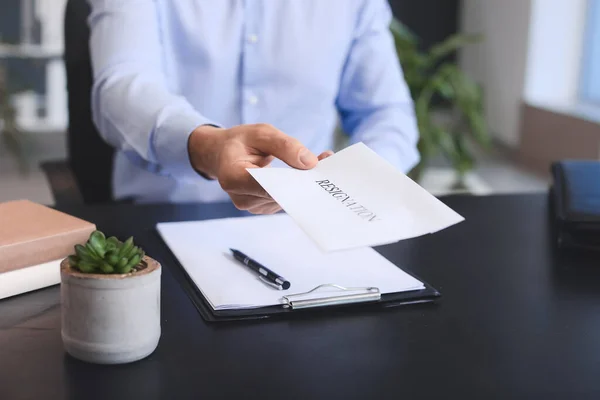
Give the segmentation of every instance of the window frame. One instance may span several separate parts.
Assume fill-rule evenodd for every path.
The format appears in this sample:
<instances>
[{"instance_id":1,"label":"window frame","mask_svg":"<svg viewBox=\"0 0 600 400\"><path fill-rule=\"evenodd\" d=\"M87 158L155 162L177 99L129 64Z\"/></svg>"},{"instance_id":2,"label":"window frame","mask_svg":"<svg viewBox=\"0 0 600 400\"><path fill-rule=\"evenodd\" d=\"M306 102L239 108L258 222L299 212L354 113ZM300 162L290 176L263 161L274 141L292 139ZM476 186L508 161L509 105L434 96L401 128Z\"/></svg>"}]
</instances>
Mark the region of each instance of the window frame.
<instances>
[{"instance_id":1,"label":"window frame","mask_svg":"<svg viewBox=\"0 0 600 400\"><path fill-rule=\"evenodd\" d=\"M581 65L581 73L578 91L578 96L581 102L600 106L600 0L587 0L586 9L586 17L584 31Z\"/></svg>"}]
</instances>

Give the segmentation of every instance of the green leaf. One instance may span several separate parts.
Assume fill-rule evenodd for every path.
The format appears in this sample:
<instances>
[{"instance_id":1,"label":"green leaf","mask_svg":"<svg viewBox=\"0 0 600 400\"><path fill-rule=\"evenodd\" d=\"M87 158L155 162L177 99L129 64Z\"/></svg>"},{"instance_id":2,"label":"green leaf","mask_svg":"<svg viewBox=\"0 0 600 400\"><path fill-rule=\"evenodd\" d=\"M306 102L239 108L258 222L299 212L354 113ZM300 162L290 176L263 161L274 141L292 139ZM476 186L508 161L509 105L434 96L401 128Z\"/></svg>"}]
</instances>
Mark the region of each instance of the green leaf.
<instances>
[{"instance_id":1,"label":"green leaf","mask_svg":"<svg viewBox=\"0 0 600 400\"><path fill-rule=\"evenodd\" d=\"M90 236L88 243L92 246L95 251L101 258L104 257L106 250L106 240L105 236L102 232L98 231L94 231Z\"/></svg>"},{"instance_id":2,"label":"green leaf","mask_svg":"<svg viewBox=\"0 0 600 400\"><path fill-rule=\"evenodd\" d=\"M94 272L96 268L96 264L95 263L83 260L80 260L77 266L77 268L81 271L85 273L90 273Z\"/></svg>"},{"instance_id":3,"label":"green leaf","mask_svg":"<svg viewBox=\"0 0 600 400\"><path fill-rule=\"evenodd\" d=\"M126 271L129 271L137 265L141 260L141 259L140 255L135 255L128 263L126 267L125 268Z\"/></svg>"},{"instance_id":4,"label":"green leaf","mask_svg":"<svg viewBox=\"0 0 600 400\"><path fill-rule=\"evenodd\" d=\"M98 244L103 247L105 246L106 242L106 238L104 234L100 231L96 230L90 236L89 240L90 242L94 242Z\"/></svg>"},{"instance_id":5,"label":"green leaf","mask_svg":"<svg viewBox=\"0 0 600 400\"><path fill-rule=\"evenodd\" d=\"M455 92L454 88L452 84L446 77L442 75L438 75L431 79L431 84L436 92L442 95L446 99L451 99L455 97Z\"/></svg>"},{"instance_id":6,"label":"green leaf","mask_svg":"<svg viewBox=\"0 0 600 400\"><path fill-rule=\"evenodd\" d=\"M118 250L120 245L120 243L117 238L113 236L113 237L108 238L106 241L106 245L105 247L107 252L109 251Z\"/></svg>"},{"instance_id":7,"label":"green leaf","mask_svg":"<svg viewBox=\"0 0 600 400\"><path fill-rule=\"evenodd\" d=\"M395 39L400 40L398 41L414 44L418 41L416 34L411 30L403 23L399 20L397 18L393 17L390 23L390 29Z\"/></svg>"},{"instance_id":8,"label":"green leaf","mask_svg":"<svg viewBox=\"0 0 600 400\"><path fill-rule=\"evenodd\" d=\"M76 268L79 262L79 258L78 257L74 255L69 255L71 256L68 256L69 263L72 268Z\"/></svg>"},{"instance_id":9,"label":"green leaf","mask_svg":"<svg viewBox=\"0 0 600 400\"><path fill-rule=\"evenodd\" d=\"M119 256L117 251L115 250L111 250L106 253L105 258L108 262L110 265L115 266L119 261Z\"/></svg>"},{"instance_id":10,"label":"green leaf","mask_svg":"<svg viewBox=\"0 0 600 400\"><path fill-rule=\"evenodd\" d=\"M83 246L79 244L78 244L76 245L75 246L75 250L76 254L79 258L79 259L92 262L98 259L95 253L91 252L88 248Z\"/></svg>"},{"instance_id":11,"label":"green leaf","mask_svg":"<svg viewBox=\"0 0 600 400\"><path fill-rule=\"evenodd\" d=\"M139 253L139 249L137 246L133 246L130 250L124 257L127 257L125 258L130 259L135 255Z\"/></svg>"},{"instance_id":12,"label":"green leaf","mask_svg":"<svg viewBox=\"0 0 600 400\"><path fill-rule=\"evenodd\" d=\"M460 155L459 151L456 148L452 133L439 127L439 138L440 148L443 155L454 165L459 161Z\"/></svg>"},{"instance_id":13,"label":"green leaf","mask_svg":"<svg viewBox=\"0 0 600 400\"><path fill-rule=\"evenodd\" d=\"M109 264L105 262L103 262L99 264L99 266L103 273L109 274L114 272L114 267Z\"/></svg>"},{"instance_id":14,"label":"green leaf","mask_svg":"<svg viewBox=\"0 0 600 400\"><path fill-rule=\"evenodd\" d=\"M481 89L476 83L458 71L453 75L454 85L456 89L456 100L455 104L460 111L467 124L465 128L465 134L471 134L477 143L485 148L489 148L491 144L491 138L488 132L487 125L483 108L482 94Z\"/></svg>"},{"instance_id":15,"label":"green leaf","mask_svg":"<svg viewBox=\"0 0 600 400\"><path fill-rule=\"evenodd\" d=\"M479 41L483 38L481 35L454 34L452 35L442 42L435 45L430 49L427 59L428 66L436 63L443 58L458 50L460 48Z\"/></svg>"},{"instance_id":16,"label":"green leaf","mask_svg":"<svg viewBox=\"0 0 600 400\"><path fill-rule=\"evenodd\" d=\"M125 242L121 248L119 252L119 258L125 257L129 252L133 246L133 237L129 237Z\"/></svg>"},{"instance_id":17,"label":"green leaf","mask_svg":"<svg viewBox=\"0 0 600 400\"><path fill-rule=\"evenodd\" d=\"M85 249L86 249L88 254L93 257L93 259L97 260L101 260L102 258L96 251L94 247L89 242L85 244Z\"/></svg>"},{"instance_id":18,"label":"green leaf","mask_svg":"<svg viewBox=\"0 0 600 400\"><path fill-rule=\"evenodd\" d=\"M116 269L121 272L121 271L125 270L124 269L127 265L129 260L127 258L123 257L123 259L122 257L116 266Z\"/></svg>"},{"instance_id":19,"label":"green leaf","mask_svg":"<svg viewBox=\"0 0 600 400\"><path fill-rule=\"evenodd\" d=\"M474 167L475 160L468 146L467 140L466 136L456 135L454 137L454 144L457 151L458 156L454 163L454 167L458 174L462 176L469 171Z\"/></svg>"},{"instance_id":20,"label":"green leaf","mask_svg":"<svg viewBox=\"0 0 600 400\"><path fill-rule=\"evenodd\" d=\"M478 144L482 146L486 149L490 148L492 143L491 138L488 132L485 119L482 114L475 111L470 111L466 113L471 132L474 138Z\"/></svg>"}]
</instances>

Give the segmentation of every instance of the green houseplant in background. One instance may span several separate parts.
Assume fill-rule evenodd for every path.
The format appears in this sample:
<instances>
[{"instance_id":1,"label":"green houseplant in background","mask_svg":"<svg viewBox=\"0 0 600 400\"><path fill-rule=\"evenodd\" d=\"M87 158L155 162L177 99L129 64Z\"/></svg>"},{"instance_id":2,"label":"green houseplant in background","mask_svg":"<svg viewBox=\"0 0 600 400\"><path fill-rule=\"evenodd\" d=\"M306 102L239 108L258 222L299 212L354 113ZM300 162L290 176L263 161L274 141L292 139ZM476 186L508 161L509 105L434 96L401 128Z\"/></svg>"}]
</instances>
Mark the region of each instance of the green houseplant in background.
<instances>
[{"instance_id":1,"label":"green houseplant in background","mask_svg":"<svg viewBox=\"0 0 600 400\"><path fill-rule=\"evenodd\" d=\"M475 160L472 150L472 145L479 145L486 150L490 143L484 112L482 91L478 84L467 76L455 63L446 61L447 57L465 45L478 41L481 37L461 34L454 34L426 51L419 50L419 38L397 19L393 19L390 28L393 35L397 52L404 75L414 101L420 137L418 147L422 160L409 174L414 180L419 181L424 169L432 158L440 154L450 162L456 173L456 181L455 188L464 188L464 175L474 168ZM443 114L447 118L438 118Z\"/></svg>"}]
</instances>

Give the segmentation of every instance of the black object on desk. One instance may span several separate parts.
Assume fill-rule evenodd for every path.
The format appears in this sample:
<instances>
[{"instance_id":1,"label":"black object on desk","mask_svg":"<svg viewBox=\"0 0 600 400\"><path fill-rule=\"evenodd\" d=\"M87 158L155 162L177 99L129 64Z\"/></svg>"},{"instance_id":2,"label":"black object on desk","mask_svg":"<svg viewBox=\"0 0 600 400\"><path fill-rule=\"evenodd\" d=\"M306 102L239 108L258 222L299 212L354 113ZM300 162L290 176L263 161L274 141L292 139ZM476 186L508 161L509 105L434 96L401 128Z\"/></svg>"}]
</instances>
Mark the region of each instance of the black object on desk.
<instances>
[{"instance_id":1,"label":"black object on desk","mask_svg":"<svg viewBox=\"0 0 600 400\"><path fill-rule=\"evenodd\" d=\"M572 249L600 250L600 162L591 160L562 160L552 164L551 169L552 177L551 200L553 205L552 212L556 243L559 248Z\"/></svg>"},{"instance_id":2,"label":"black object on desk","mask_svg":"<svg viewBox=\"0 0 600 400\"><path fill-rule=\"evenodd\" d=\"M250 258L245 254L238 250L234 249L230 249L235 259L239 261L246 266L254 271L259 274L259 279L266 283L279 289L287 290L291 286L290 282L283 277L269 269L255 260Z\"/></svg>"}]
</instances>

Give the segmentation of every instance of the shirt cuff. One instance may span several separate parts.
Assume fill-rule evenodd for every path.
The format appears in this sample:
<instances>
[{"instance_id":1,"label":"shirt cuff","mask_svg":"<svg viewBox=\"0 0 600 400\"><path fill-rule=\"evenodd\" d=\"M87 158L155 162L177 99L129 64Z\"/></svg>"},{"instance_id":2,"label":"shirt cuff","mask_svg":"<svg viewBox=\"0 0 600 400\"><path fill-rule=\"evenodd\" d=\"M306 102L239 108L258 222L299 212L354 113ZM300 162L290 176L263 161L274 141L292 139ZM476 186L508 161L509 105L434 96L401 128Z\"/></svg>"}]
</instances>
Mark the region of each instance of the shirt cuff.
<instances>
[{"instance_id":1,"label":"shirt cuff","mask_svg":"<svg viewBox=\"0 0 600 400\"><path fill-rule=\"evenodd\" d=\"M188 146L189 137L196 128L202 125L211 125L217 127L221 127L220 125L196 112L192 111L170 115L163 120L159 122L154 142L154 147L157 160L162 167L164 173L174 177L178 180L192 180L205 179L200 173L193 168L189 159Z\"/></svg>"}]
</instances>

